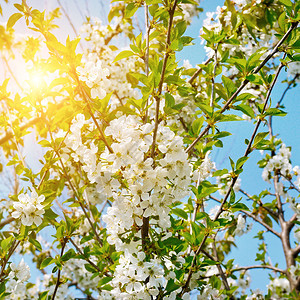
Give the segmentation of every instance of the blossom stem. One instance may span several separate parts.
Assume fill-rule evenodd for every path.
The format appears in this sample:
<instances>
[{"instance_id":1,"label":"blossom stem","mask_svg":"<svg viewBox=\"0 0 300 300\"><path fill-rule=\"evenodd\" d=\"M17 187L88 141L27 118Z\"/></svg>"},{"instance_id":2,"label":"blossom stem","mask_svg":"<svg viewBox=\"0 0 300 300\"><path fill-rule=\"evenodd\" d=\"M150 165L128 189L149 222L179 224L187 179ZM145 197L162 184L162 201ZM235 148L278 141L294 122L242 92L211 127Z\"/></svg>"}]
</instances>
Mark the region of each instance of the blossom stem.
<instances>
[{"instance_id":1,"label":"blossom stem","mask_svg":"<svg viewBox=\"0 0 300 300\"><path fill-rule=\"evenodd\" d=\"M145 63L145 70L147 78L149 75L149 46L150 48L149 39L150 31L151 27L149 24L149 20L148 5L146 4L144 4L145 18L146 36L146 44ZM147 108L145 114L144 122L146 123L148 118L148 113L149 97L148 97L146 102L146 106Z\"/></svg>"},{"instance_id":2,"label":"blossom stem","mask_svg":"<svg viewBox=\"0 0 300 300\"><path fill-rule=\"evenodd\" d=\"M169 47L171 38L171 30L173 22L173 19L177 3L177 0L175 0L171 9L169 12L170 19L169 22L167 35L166 42L166 52L164 56L162 69L161 78L158 87L157 93L155 96L156 104L155 119L155 123L153 135L153 140L151 148L151 156L154 162L155 150L156 140L159 122L159 118L160 98L164 81L165 73L167 65L167 62L170 55L169 51ZM147 218L143 217L143 222L141 230L142 242L144 246L149 233L149 217Z\"/></svg>"},{"instance_id":3,"label":"blossom stem","mask_svg":"<svg viewBox=\"0 0 300 300\"><path fill-rule=\"evenodd\" d=\"M80 85L80 82L78 78L77 79L78 83L80 87L81 94L83 98L87 105L88 110L99 132L104 143L108 149L110 153L113 153L113 150L109 144L104 134L104 133L97 120L95 117L94 113L93 113L88 99L86 98L88 97L86 93ZM77 74L76 75L77 77Z\"/></svg>"},{"instance_id":4,"label":"blossom stem","mask_svg":"<svg viewBox=\"0 0 300 300\"><path fill-rule=\"evenodd\" d=\"M54 149L58 157L63 170L63 172L74 194L78 201L78 203L83 211L94 233L98 242L102 247L102 242L99 236L93 223L87 213L85 209L84 205L81 200L85 201L78 195L78 194L76 190L71 181L71 179L66 169L59 153L57 149ZM54 141L52 133L50 129L48 122L46 122L50 136L51 140L54 146Z\"/></svg>"}]
</instances>

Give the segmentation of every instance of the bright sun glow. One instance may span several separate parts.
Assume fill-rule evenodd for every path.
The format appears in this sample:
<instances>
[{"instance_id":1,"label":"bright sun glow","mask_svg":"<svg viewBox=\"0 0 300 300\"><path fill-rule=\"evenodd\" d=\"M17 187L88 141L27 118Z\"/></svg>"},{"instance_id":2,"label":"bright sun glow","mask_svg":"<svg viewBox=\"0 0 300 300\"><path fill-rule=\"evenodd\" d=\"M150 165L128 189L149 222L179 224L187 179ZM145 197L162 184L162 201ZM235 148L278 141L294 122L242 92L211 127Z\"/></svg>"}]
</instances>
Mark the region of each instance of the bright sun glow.
<instances>
[{"instance_id":1,"label":"bright sun glow","mask_svg":"<svg viewBox=\"0 0 300 300\"><path fill-rule=\"evenodd\" d=\"M41 70L38 70L33 68L29 70L28 71L28 80L27 80L29 87L32 91L43 91L47 86L47 84L49 84L50 79L46 72L40 69Z\"/></svg>"}]
</instances>

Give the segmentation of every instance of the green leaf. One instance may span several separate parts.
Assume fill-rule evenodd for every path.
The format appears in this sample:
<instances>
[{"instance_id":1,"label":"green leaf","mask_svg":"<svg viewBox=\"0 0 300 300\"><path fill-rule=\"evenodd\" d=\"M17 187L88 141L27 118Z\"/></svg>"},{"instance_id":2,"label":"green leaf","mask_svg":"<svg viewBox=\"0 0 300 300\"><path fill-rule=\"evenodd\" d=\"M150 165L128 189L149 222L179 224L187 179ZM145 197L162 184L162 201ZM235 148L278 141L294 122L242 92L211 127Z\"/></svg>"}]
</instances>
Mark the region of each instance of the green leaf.
<instances>
[{"instance_id":1,"label":"green leaf","mask_svg":"<svg viewBox=\"0 0 300 300\"><path fill-rule=\"evenodd\" d=\"M134 15L138 8L138 6L133 2L129 3L126 7L125 12L125 18L130 18Z\"/></svg>"},{"instance_id":2,"label":"green leaf","mask_svg":"<svg viewBox=\"0 0 300 300\"><path fill-rule=\"evenodd\" d=\"M171 94L167 93L166 92L165 97L166 103L165 101L166 107L172 108L175 104L175 100L173 96Z\"/></svg>"},{"instance_id":3,"label":"green leaf","mask_svg":"<svg viewBox=\"0 0 300 300\"><path fill-rule=\"evenodd\" d=\"M101 287L101 286L106 284L112 280L114 278L112 277L106 276L108 277L101 278L98 283L97 287Z\"/></svg>"},{"instance_id":4,"label":"green leaf","mask_svg":"<svg viewBox=\"0 0 300 300\"><path fill-rule=\"evenodd\" d=\"M75 249L69 249L61 258L62 261L68 261L70 259L75 257L76 255L75 251L73 250Z\"/></svg>"},{"instance_id":5,"label":"green leaf","mask_svg":"<svg viewBox=\"0 0 300 300\"><path fill-rule=\"evenodd\" d=\"M238 121L243 121L244 119L236 115L231 114L227 114L225 115L221 114L215 119L219 122L223 122Z\"/></svg>"},{"instance_id":6,"label":"green leaf","mask_svg":"<svg viewBox=\"0 0 300 300\"><path fill-rule=\"evenodd\" d=\"M235 106L234 108L241 111L248 116L254 119L255 117L253 109L248 105L242 104Z\"/></svg>"},{"instance_id":7,"label":"green leaf","mask_svg":"<svg viewBox=\"0 0 300 300\"><path fill-rule=\"evenodd\" d=\"M222 81L227 92L228 97L229 97L236 91L236 87L233 81L229 78L223 75L222 77Z\"/></svg>"},{"instance_id":8,"label":"green leaf","mask_svg":"<svg viewBox=\"0 0 300 300\"><path fill-rule=\"evenodd\" d=\"M131 50L125 50L121 52L116 56L116 57L113 62L116 62L122 59L135 55Z\"/></svg>"},{"instance_id":9,"label":"green leaf","mask_svg":"<svg viewBox=\"0 0 300 300\"><path fill-rule=\"evenodd\" d=\"M188 214L182 209L178 208L174 208L172 211L173 213L183 219L187 220L188 218Z\"/></svg>"},{"instance_id":10,"label":"green leaf","mask_svg":"<svg viewBox=\"0 0 300 300\"><path fill-rule=\"evenodd\" d=\"M235 102L239 101L252 99L256 97L252 94L248 93L243 93L241 94L236 97L236 101Z\"/></svg>"},{"instance_id":11,"label":"green leaf","mask_svg":"<svg viewBox=\"0 0 300 300\"><path fill-rule=\"evenodd\" d=\"M7 22L6 30L7 29L8 29L12 28L15 24L23 15L24 14L18 13L14 13L14 14L10 16Z\"/></svg>"},{"instance_id":12,"label":"green leaf","mask_svg":"<svg viewBox=\"0 0 300 300\"><path fill-rule=\"evenodd\" d=\"M250 157L246 157L244 156L240 158L239 158L236 163L236 169L240 169L248 159Z\"/></svg>"},{"instance_id":13,"label":"green leaf","mask_svg":"<svg viewBox=\"0 0 300 300\"><path fill-rule=\"evenodd\" d=\"M204 118L202 117L199 118L193 121L192 125L192 129L193 133L197 135L199 134L203 124L204 120Z\"/></svg>"},{"instance_id":14,"label":"green leaf","mask_svg":"<svg viewBox=\"0 0 300 300\"><path fill-rule=\"evenodd\" d=\"M251 147L255 148L257 144L263 140L269 133L270 132L261 132L259 133L255 136L255 138L253 144L253 146Z\"/></svg>"},{"instance_id":15,"label":"green leaf","mask_svg":"<svg viewBox=\"0 0 300 300\"><path fill-rule=\"evenodd\" d=\"M232 212L243 210L250 211L249 209L245 204L241 203L237 203L235 204L234 204L231 206Z\"/></svg>"},{"instance_id":16,"label":"green leaf","mask_svg":"<svg viewBox=\"0 0 300 300\"><path fill-rule=\"evenodd\" d=\"M52 259L54 258L49 257L45 258L42 262L40 266L40 269L43 269L51 264L56 260Z\"/></svg>"},{"instance_id":17,"label":"green leaf","mask_svg":"<svg viewBox=\"0 0 300 300\"><path fill-rule=\"evenodd\" d=\"M46 209L45 212L44 216L47 218L52 220L52 221L56 219L56 217L57 217L59 216L55 213L49 208L50 209Z\"/></svg>"},{"instance_id":18,"label":"green leaf","mask_svg":"<svg viewBox=\"0 0 300 300\"><path fill-rule=\"evenodd\" d=\"M264 114L264 115L268 116L266 115L277 116L284 116L288 114L282 110L281 110L277 108L269 108L269 110L268 108Z\"/></svg>"},{"instance_id":19,"label":"green leaf","mask_svg":"<svg viewBox=\"0 0 300 300\"><path fill-rule=\"evenodd\" d=\"M33 245L34 245L37 250L42 251L42 247L40 243L36 240L32 238L29 238L29 242Z\"/></svg>"},{"instance_id":20,"label":"green leaf","mask_svg":"<svg viewBox=\"0 0 300 300\"><path fill-rule=\"evenodd\" d=\"M13 238L13 236L11 236L1 241L1 250L4 251L8 250L9 247L11 242L12 242Z\"/></svg>"},{"instance_id":21,"label":"green leaf","mask_svg":"<svg viewBox=\"0 0 300 300\"><path fill-rule=\"evenodd\" d=\"M279 0L279 2L280 2L285 6L291 7L293 4L290 0Z\"/></svg>"},{"instance_id":22,"label":"green leaf","mask_svg":"<svg viewBox=\"0 0 300 300\"><path fill-rule=\"evenodd\" d=\"M47 298L47 296L49 291L45 291L41 293L38 299L39 300L46 300Z\"/></svg>"},{"instance_id":23,"label":"green leaf","mask_svg":"<svg viewBox=\"0 0 300 300\"><path fill-rule=\"evenodd\" d=\"M96 273L97 271L93 266L89 264L86 264L84 265L86 270L92 273Z\"/></svg>"},{"instance_id":24,"label":"green leaf","mask_svg":"<svg viewBox=\"0 0 300 300\"><path fill-rule=\"evenodd\" d=\"M171 237L163 241L163 244L166 246L177 245L175 246L183 244L185 242L179 239L174 237Z\"/></svg>"}]
</instances>

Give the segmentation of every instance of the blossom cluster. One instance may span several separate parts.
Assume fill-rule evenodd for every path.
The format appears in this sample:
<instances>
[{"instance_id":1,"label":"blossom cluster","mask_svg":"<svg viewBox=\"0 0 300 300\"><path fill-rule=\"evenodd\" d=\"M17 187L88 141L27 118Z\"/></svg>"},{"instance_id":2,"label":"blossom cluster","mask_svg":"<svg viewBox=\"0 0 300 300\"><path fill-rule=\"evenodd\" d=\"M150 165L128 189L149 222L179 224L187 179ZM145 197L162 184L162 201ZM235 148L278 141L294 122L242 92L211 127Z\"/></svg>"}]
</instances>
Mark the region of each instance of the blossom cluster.
<instances>
[{"instance_id":1,"label":"blossom cluster","mask_svg":"<svg viewBox=\"0 0 300 300\"><path fill-rule=\"evenodd\" d=\"M128 255L123 257L127 262L129 256L131 263L122 265L122 259L115 272L128 272L126 276L120 273L116 278L128 278L122 284L126 292L137 296L141 293L152 294L158 292L163 270L159 262L147 259L144 263L145 267L139 278L132 270L140 272L136 267L131 267L134 255L144 255L141 251L141 229L144 218L150 218L150 226L165 230L171 226L169 215L172 203L181 199L188 194L190 185L192 181L192 167L184 150L183 139L161 123L158 127L155 150L155 159L151 158L154 124L148 123L144 124L134 115L124 115L113 120L105 130L105 135L112 138L112 154L107 148L100 154L95 141L82 141L82 133L86 130L93 130L94 126L80 113L73 121L70 130L64 141L65 145L62 149L62 158L67 167L71 167L70 159L81 163L82 168L90 182L94 187L94 193L102 196L97 198L112 200L112 205L103 216L108 235L107 241L115 246L118 251L127 251ZM150 276L149 271L153 272L153 281L155 277L158 283L153 286L150 293L149 287L141 284L145 275ZM207 157L206 161L207 167L202 177L209 177L211 163ZM115 289L120 287L114 280L115 286L114 293L119 294ZM57 137L64 136L60 132ZM135 284L131 283L135 277Z\"/></svg>"},{"instance_id":2,"label":"blossom cluster","mask_svg":"<svg viewBox=\"0 0 300 300\"><path fill-rule=\"evenodd\" d=\"M8 285L8 292L12 294L10 296L11 298L9 299L15 299L14 296L19 294L22 295L26 291L25 286L25 282L29 280L31 275L29 266L25 263L23 259L22 259L17 266L15 263L11 263L10 266L11 271L10 271L8 276L9 280Z\"/></svg>"},{"instance_id":3,"label":"blossom cluster","mask_svg":"<svg viewBox=\"0 0 300 300\"><path fill-rule=\"evenodd\" d=\"M26 226L30 226L34 223L37 227L38 226L42 223L43 218L43 214L45 213L44 207L42 203L45 199L45 196L43 195L38 196L38 195L34 190L29 197L28 193L27 195L23 193L18 196L19 201L15 201L13 204L15 211L12 212L12 217L16 219L21 219L21 223Z\"/></svg>"},{"instance_id":4,"label":"blossom cluster","mask_svg":"<svg viewBox=\"0 0 300 300\"><path fill-rule=\"evenodd\" d=\"M84 67L79 66L76 70L79 74L79 78L80 80L85 82L88 87L91 88L91 98L96 100L97 96L100 100L106 96L106 91L105 87L111 82L106 78L109 76L109 70L106 68L102 68L102 64L100 59L95 62L91 60L89 60L85 63Z\"/></svg>"}]
</instances>

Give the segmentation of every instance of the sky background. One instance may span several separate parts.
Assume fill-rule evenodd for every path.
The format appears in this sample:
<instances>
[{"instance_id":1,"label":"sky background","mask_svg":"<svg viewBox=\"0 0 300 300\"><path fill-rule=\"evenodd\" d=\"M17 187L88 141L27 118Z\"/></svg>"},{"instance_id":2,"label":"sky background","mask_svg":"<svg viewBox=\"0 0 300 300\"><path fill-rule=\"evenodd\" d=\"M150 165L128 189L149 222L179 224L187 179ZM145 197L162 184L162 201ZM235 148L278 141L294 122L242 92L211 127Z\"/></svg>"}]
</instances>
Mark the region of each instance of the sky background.
<instances>
[{"instance_id":1,"label":"sky background","mask_svg":"<svg viewBox=\"0 0 300 300\"><path fill-rule=\"evenodd\" d=\"M300 164L300 145L299 140L300 136L299 123L300 110L299 93L299 87L292 90L288 91L283 103L286 107L288 114L285 118L277 117L273 119L273 129L275 134L288 146L292 146L292 166ZM245 138L250 138L254 127L253 123L241 122L229 122L222 129L232 132L232 136L223 138L224 148L214 152L211 157L216 163L218 169L229 168L229 164L228 155L235 161L242 156L245 150L246 146L244 142ZM200 5L205 11L193 20L192 26L188 28L186 34L194 38L194 46L185 47L183 51L177 57L182 63L184 59L188 59L193 66L202 63L206 58L204 49L199 36L199 32L203 21L206 17L205 13L215 11L218 5L222 6L223 1L217 0L203 0ZM61 3L70 17L78 33L85 15L98 17L105 23L107 23L106 16L109 10L109 1L103 0L104 1L92 0L87 1L81 0L60 0ZM259 192L269 186L262 180L261 176L262 170L257 167L256 162L263 157L257 150L245 164L244 171L241 176L242 182L242 188L250 194L259 194ZM244 266L255 264L256 247L257 241L254 237L257 231L263 228L255 225L249 234L237 238L238 249L234 249L228 258L235 258L239 265ZM268 250L273 262L278 261L281 268L286 268L280 243L271 236L271 234L267 234ZM267 275L268 271L258 270L252 270L250 272L254 289L259 288L266 291L266 285L269 281ZM64 41L68 35L74 38L74 32L69 23L63 14L61 20L58 22L60 29L54 32ZM52 0L46 0L42 1L36 0L28 0L27 3L34 8L50 10L58 7L58 1ZM271 97L273 106L280 98L287 85L286 83L280 84L281 81L285 79L285 72L282 72L277 85L276 85ZM10 5L3 4L4 15L1 19L2 23L16 10ZM26 148L25 153L29 161L34 161L37 154L29 148ZM15 27L17 33L24 34L24 25L20 21ZM27 142L29 143L33 142L33 137L29 136ZM267 131L268 129L261 126L260 131ZM120 47L126 46L123 41L120 41ZM142 24L143 19L139 20Z\"/></svg>"}]
</instances>

